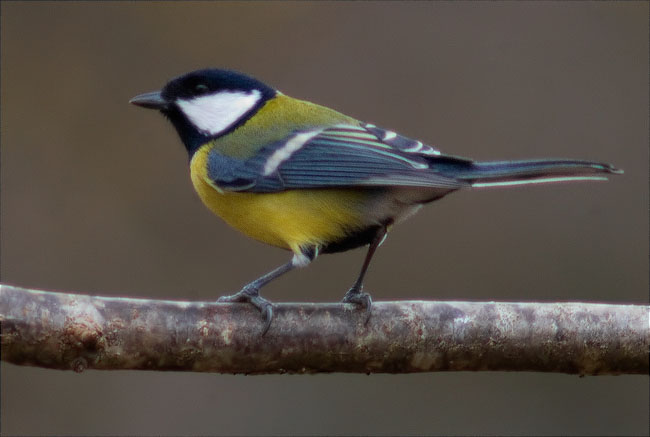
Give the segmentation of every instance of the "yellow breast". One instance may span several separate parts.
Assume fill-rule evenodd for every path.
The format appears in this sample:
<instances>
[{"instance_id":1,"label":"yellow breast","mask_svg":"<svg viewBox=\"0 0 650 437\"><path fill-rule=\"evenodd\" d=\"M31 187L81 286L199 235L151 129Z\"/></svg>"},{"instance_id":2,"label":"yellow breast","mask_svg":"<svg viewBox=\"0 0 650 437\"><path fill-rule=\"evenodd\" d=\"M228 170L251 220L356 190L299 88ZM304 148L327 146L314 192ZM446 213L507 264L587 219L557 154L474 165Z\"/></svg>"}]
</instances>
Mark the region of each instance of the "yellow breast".
<instances>
[{"instance_id":1,"label":"yellow breast","mask_svg":"<svg viewBox=\"0 0 650 437\"><path fill-rule=\"evenodd\" d=\"M363 226L363 211L366 206L367 194L360 190L336 189L291 190L282 192L261 194L229 192L222 190L210 183L206 173L206 163L210 147L204 146L196 152L191 161L191 176L194 187L204 204L213 212L234 228L255 239L271 245L299 252L300 247L317 246L341 240L350 233Z\"/></svg>"}]
</instances>

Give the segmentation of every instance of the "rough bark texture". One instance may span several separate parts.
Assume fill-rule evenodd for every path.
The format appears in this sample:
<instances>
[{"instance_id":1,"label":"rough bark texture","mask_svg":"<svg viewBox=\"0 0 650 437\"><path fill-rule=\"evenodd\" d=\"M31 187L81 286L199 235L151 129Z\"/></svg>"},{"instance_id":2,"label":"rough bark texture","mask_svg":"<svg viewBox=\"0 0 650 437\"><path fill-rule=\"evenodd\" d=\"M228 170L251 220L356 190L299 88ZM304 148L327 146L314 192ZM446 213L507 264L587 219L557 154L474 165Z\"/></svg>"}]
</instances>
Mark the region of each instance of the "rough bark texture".
<instances>
[{"instance_id":1,"label":"rough bark texture","mask_svg":"<svg viewBox=\"0 0 650 437\"><path fill-rule=\"evenodd\" d=\"M264 337L260 336L262 325L260 314L249 305L101 297L30 290L0 284L1 359L10 363L66 370L103 369L138 369L259 374L263 373L380 372L397 373L470 370L559 372L574 374L647 374L649 370L650 319L648 306L577 303L438 302L421 301L376 302L367 325L363 325L364 315L351 305L295 303L277 304L271 328Z\"/></svg>"}]
</instances>

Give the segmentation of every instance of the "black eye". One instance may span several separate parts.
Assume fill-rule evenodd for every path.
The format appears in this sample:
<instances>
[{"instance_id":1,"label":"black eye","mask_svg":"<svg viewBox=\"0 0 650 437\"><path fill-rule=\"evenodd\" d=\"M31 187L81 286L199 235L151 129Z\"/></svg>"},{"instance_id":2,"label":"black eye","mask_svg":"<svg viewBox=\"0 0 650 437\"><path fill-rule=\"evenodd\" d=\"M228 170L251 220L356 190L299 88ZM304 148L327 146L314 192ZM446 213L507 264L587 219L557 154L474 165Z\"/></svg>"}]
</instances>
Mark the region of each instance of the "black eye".
<instances>
[{"instance_id":1,"label":"black eye","mask_svg":"<svg viewBox=\"0 0 650 437\"><path fill-rule=\"evenodd\" d=\"M208 92L208 87L204 84L196 84L194 88L196 94L201 95L199 94L204 94Z\"/></svg>"}]
</instances>

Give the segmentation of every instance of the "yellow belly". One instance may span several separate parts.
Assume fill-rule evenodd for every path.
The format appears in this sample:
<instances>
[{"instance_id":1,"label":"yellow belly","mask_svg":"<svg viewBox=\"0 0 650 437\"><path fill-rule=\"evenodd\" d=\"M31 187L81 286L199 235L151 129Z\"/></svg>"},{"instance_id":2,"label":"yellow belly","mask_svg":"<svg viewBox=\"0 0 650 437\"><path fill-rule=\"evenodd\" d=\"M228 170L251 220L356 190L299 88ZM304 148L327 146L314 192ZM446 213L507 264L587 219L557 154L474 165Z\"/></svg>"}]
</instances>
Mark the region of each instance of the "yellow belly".
<instances>
[{"instance_id":1,"label":"yellow belly","mask_svg":"<svg viewBox=\"0 0 650 437\"><path fill-rule=\"evenodd\" d=\"M255 239L271 245L299 252L301 247L320 246L341 240L349 233L362 226L362 215L368 194L360 190L336 189L291 190L282 192L261 194L221 191L207 182L205 164L208 148L203 148L196 152L191 163L191 176L194 187L204 204L213 212L234 228Z\"/></svg>"}]
</instances>

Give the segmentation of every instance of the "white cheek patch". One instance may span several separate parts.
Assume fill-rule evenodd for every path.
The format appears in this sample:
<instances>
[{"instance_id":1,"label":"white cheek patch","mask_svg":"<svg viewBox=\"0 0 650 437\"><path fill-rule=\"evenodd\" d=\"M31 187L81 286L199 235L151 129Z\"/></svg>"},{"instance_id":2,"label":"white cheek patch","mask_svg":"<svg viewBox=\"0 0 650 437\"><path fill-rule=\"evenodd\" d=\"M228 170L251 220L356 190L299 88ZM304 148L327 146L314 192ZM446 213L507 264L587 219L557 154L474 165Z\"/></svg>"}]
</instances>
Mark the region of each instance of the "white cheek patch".
<instances>
[{"instance_id":1,"label":"white cheek patch","mask_svg":"<svg viewBox=\"0 0 650 437\"><path fill-rule=\"evenodd\" d=\"M248 93L237 91L225 91L189 99L179 99L175 101L191 123L199 130L212 135L218 134L226 130L235 123L258 103L261 97L261 92L257 90L253 90Z\"/></svg>"}]
</instances>

